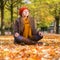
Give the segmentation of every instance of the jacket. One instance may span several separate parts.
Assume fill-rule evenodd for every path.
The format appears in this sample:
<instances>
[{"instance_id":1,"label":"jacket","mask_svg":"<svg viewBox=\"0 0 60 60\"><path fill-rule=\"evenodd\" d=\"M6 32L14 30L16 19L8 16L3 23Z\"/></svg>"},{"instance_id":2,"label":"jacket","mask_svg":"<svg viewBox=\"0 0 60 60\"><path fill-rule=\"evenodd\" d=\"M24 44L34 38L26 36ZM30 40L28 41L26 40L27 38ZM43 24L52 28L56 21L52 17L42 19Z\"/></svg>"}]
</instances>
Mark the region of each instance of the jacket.
<instances>
[{"instance_id":1,"label":"jacket","mask_svg":"<svg viewBox=\"0 0 60 60\"><path fill-rule=\"evenodd\" d=\"M21 17L19 18L15 21L14 28L14 35L17 31L20 35L23 35L24 28L24 24L22 18ZM36 28L35 27L35 22L33 18L32 17L28 17L29 19L30 24L32 31L32 35L38 34L38 32Z\"/></svg>"}]
</instances>

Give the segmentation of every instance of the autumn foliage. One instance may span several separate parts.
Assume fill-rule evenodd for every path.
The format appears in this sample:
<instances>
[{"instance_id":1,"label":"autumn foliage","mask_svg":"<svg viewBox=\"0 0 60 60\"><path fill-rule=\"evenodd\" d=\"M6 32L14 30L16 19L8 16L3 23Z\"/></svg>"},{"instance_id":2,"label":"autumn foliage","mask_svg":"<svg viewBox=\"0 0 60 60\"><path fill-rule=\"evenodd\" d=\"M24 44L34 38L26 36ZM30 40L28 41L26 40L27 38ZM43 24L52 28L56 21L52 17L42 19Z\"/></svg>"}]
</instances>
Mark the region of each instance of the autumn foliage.
<instances>
[{"instance_id":1,"label":"autumn foliage","mask_svg":"<svg viewBox=\"0 0 60 60\"><path fill-rule=\"evenodd\" d=\"M6 40L4 41L6 44L0 44L0 60L59 60L60 59L60 41L59 41L60 40L60 35L55 35L54 34L50 36L50 34L47 35L44 35L44 38L41 41L44 42L44 45L41 46L38 46L38 45L18 45L18 44L10 43L10 40L9 40L9 42L6 43ZM10 44L7 44L7 43L10 43ZM11 39L11 38L10 39ZM12 41L12 40L11 41Z\"/></svg>"}]
</instances>

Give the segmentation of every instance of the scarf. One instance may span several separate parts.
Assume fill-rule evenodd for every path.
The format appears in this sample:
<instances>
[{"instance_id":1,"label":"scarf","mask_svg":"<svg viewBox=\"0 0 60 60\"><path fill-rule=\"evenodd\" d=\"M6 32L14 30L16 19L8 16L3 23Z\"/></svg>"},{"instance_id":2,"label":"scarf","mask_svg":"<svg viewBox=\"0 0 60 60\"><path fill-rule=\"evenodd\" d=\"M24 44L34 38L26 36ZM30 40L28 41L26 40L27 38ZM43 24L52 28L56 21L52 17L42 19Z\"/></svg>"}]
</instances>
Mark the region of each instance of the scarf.
<instances>
[{"instance_id":1,"label":"scarf","mask_svg":"<svg viewBox=\"0 0 60 60\"><path fill-rule=\"evenodd\" d=\"M24 24L24 30L23 35L25 38L32 37L31 27L29 21L29 19L28 18L24 18L23 20Z\"/></svg>"}]
</instances>

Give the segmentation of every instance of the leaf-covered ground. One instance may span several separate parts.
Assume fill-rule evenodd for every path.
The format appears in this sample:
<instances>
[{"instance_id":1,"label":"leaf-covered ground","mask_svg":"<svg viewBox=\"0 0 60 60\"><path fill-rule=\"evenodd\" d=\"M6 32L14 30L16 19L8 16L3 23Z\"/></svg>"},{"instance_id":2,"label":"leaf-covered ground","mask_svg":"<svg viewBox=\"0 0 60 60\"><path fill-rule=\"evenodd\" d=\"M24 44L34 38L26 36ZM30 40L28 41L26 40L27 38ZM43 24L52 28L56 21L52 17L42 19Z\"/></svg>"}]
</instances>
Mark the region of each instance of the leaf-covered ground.
<instances>
[{"instance_id":1,"label":"leaf-covered ground","mask_svg":"<svg viewBox=\"0 0 60 60\"><path fill-rule=\"evenodd\" d=\"M43 36L45 37L41 40L44 44L39 46L37 45L23 45L25 46L22 45L14 44L12 39L14 38L11 36L0 36L0 60L60 60L60 35L51 34L47 34ZM7 39L11 39L9 40L7 40ZM5 39L6 39L5 41L4 39Z\"/></svg>"}]
</instances>

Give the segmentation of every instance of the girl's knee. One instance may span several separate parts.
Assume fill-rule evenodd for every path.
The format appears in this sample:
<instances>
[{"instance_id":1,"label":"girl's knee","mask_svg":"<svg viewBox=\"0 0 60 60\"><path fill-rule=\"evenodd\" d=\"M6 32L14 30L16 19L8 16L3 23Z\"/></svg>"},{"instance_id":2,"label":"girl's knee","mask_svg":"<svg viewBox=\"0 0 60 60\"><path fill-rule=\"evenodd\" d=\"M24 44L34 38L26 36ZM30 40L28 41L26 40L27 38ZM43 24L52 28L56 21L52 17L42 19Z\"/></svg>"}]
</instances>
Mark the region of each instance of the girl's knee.
<instances>
[{"instance_id":1,"label":"girl's knee","mask_svg":"<svg viewBox=\"0 0 60 60\"><path fill-rule=\"evenodd\" d=\"M38 41L42 39L43 37L44 36L36 35L36 41Z\"/></svg>"},{"instance_id":2,"label":"girl's knee","mask_svg":"<svg viewBox=\"0 0 60 60\"><path fill-rule=\"evenodd\" d=\"M18 36L19 37L14 37L14 42L20 43L21 41L20 37Z\"/></svg>"}]
</instances>

